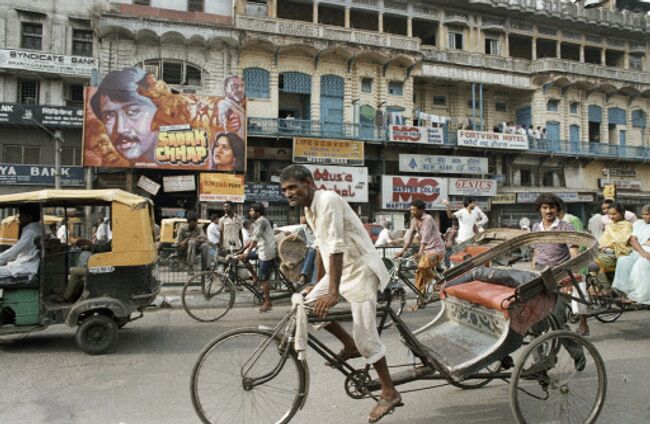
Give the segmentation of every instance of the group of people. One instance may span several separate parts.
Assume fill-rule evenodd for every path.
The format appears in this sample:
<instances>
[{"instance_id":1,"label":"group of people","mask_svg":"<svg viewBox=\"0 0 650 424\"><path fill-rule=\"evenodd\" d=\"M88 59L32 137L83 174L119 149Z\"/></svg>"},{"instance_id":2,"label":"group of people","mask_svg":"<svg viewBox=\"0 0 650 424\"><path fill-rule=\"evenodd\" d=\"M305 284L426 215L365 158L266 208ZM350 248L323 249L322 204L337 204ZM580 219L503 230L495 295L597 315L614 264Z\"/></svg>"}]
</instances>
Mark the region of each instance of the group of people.
<instances>
[{"instance_id":1,"label":"group of people","mask_svg":"<svg viewBox=\"0 0 650 424\"><path fill-rule=\"evenodd\" d=\"M516 125L512 122L502 122L502 123L494 127L493 131L497 133L514 134L522 135L526 136L530 139L541 140L547 138L546 128L540 126L534 127L531 125Z\"/></svg>"}]
</instances>

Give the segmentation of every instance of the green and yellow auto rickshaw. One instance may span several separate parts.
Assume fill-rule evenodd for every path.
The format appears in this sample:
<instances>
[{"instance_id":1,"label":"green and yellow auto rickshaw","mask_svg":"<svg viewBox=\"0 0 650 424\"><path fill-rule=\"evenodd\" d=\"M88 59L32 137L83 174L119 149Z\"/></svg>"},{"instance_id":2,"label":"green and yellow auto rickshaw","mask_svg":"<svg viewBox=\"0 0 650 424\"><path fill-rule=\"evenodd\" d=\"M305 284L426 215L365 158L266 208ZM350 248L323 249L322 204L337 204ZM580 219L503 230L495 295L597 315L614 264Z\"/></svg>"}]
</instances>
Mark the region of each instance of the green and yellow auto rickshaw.
<instances>
[{"instance_id":1,"label":"green and yellow auto rickshaw","mask_svg":"<svg viewBox=\"0 0 650 424\"><path fill-rule=\"evenodd\" d=\"M65 324L70 327L77 327L75 342L84 351L91 354L100 354L110 351L117 342L118 330L129 322L142 317L144 309L154 300L160 289L160 284L155 273L156 253L154 235L152 205L148 199L120 190L44 190L0 196L0 208L19 208L30 205L40 210L41 236L35 240L39 254L38 272L34 275L15 275L0 280L0 338L44 329L53 324ZM46 232L43 211L48 208L61 208L66 211L73 208L81 213L98 208L110 211L109 220L112 232L112 240L99 244L90 243L91 235L73 245L64 243ZM78 292L73 298L61 298L68 290L73 271L82 277ZM81 256L78 245L86 249L86 260L84 264L75 263L75 258Z\"/></svg>"}]
</instances>

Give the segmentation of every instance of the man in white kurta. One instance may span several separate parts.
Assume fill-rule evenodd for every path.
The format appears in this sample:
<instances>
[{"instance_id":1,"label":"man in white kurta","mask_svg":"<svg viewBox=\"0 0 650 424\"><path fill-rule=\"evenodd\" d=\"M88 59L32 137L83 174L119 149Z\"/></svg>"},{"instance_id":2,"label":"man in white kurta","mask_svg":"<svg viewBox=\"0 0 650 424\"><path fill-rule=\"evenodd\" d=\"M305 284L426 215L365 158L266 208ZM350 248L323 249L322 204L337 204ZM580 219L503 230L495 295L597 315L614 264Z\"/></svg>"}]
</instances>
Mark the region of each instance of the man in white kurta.
<instances>
[{"instance_id":1,"label":"man in white kurta","mask_svg":"<svg viewBox=\"0 0 650 424\"><path fill-rule=\"evenodd\" d=\"M39 211L38 207L27 206L19 209L19 222L22 229L19 239L14 246L0 254L0 278L5 278L25 275L31 277L37 273L40 259L39 252L35 243L36 238L41 236L42 232L39 222Z\"/></svg>"},{"instance_id":2,"label":"man in white kurta","mask_svg":"<svg viewBox=\"0 0 650 424\"><path fill-rule=\"evenodd\" d=\"M370 413L369 422L376 422L395 408L402 405L401 397L393 385L387 366L384 347L379 338L376 321L377 291L385 288L389 279L388 273L380 257L362 223L346 201L334 191L316 190L311 172L302 165L291 165L283 170L280 176L282 190L290 205L304 207L307 223L312 228L326 274L320 280L306 296L306 303L314 302L314 314L325 319L329 309L338 303L340 295L350 303L353 320L353 338L336 322L329 323L324 327L345 345L339 356L342 360L362 355L368 364L373 364L382 384L382 392L380 400Z\"/></svg>"}]
</instances>

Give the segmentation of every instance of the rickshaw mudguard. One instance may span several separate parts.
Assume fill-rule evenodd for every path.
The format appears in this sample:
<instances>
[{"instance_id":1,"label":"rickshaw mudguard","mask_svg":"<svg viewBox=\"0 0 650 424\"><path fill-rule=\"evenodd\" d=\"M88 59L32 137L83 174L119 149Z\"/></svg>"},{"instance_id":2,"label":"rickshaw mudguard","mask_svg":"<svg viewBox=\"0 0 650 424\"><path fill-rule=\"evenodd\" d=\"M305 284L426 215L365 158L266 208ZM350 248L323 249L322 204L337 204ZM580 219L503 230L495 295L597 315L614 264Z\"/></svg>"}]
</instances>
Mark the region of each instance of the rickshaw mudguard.
<instances>
[{"instance_id":1,"label":"rickshaw mudguard","mask_svg":"<svg viewBox=\"0 0 650 424\"><path fill-rule=\"evenodd\" d=\"M83 300L73 305L68 314L65 321L65 324L70 327L74 327L78 324L80 315L95 311L110 311L113 316L117 318L126 318L130 316L132 307L131 309L123 302L117 299L108 297L100 297Z\"/></svg>"}]
</instances>

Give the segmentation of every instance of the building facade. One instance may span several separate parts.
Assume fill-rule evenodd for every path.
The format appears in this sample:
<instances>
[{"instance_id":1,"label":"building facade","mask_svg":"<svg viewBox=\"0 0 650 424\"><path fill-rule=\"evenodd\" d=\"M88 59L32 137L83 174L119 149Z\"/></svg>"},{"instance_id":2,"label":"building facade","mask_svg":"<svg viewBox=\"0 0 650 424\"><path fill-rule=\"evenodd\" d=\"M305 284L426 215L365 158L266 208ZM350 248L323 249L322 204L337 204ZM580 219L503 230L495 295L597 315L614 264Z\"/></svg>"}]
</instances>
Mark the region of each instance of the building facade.
<instances>
[{"instance_id":1,"label":"building facade","mask_svg":"<svg viewBox=\"0 0 650 424\"><path fill-rule=\"evenodd\" d=\"M647 161L650 156L650 129L646 120L650 104L650 19L639 2L611 2L600 8L585 9L582 5L560 0L469 0L465 2L393 0L237 0L231 3L215 0L135 0L84 2L50 9L18 8L6 2L2 10L5 28L4 49L36 50L38 28L29 25L43 21L41 51L71 56L88 54L94 61L98 81L112 70L135 66L142 67L180 92L222 96L224 76L237 73L246 83L248 124L247 183L274 184L281 169L295 160L310 162L324 178L349 178L349 191L365 194L350 201L367 220L391 219L402 222L409 199L426 198L434 210L442 211L441 199L448 196L457 208L466 194L478 195L483 208L489 210L493 226L516 226L520 218L536 216L531 204L541 191L560 192L571 212L585 219L600 200L603 183L614 183L628 208L637 209L650 198ZM89 84L92 76L3 68L2 102L24 104L34 98L32 85L21 82L30 75L40 80L38 103L74 107L79 84ZM331 151L339 140L359 142L363 147L363 162L325 163L324 157L295 157L294 145L323 145ZM30 142L22 144L21 155L33 155L32 144L42 145L37 163L49 165L51 136L38 127L1 124L2 145L12 146L12 138L28 129ZM118 186L135 191L140 175L160 182L166 172L96 169L93 186ZM157 194L155 202L171 211L196 207L196 192ZM64 148L80 148L80 129L64 129ZM279 223L287 222L285 204L270 202L271 216ZM3 147L3 163L19 156L13 147Z\"/></svg>"}]
</instances>

